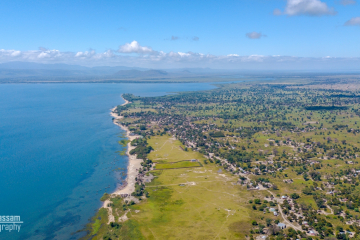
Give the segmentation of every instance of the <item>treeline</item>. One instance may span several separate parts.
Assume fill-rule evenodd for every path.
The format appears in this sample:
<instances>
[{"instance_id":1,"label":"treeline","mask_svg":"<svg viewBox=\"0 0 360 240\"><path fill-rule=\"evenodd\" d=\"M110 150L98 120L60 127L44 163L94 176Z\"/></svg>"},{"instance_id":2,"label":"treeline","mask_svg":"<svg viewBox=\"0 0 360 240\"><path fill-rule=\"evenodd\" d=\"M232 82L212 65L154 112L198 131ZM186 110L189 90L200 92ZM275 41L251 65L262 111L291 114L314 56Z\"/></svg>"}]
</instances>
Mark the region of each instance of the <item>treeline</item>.
<instances>
[{"instance_id":1,"label":"treeline","mask_svg":"<svg viewBox=\"0 0 360 240\"><path fill-rule=\"evenodd\" d=\"M303 108L307 109L305 110L318 111L325 111L342 110L346 110L349 108L346 106L307 106Z\"/></svg>"},{"instance_id":2,"label":"treeline","mask_svg":"<svg viewBox=\"0 0 360 240\"><path fill-rule=\"evenodd\" d=\"M134 139L131 143L132 146L136 146L135 148L130 151L131 156L132 155L136 154L138 159L139 158L146 160L145 159L147 158L147 154L149 154L153 149L152 147L147 145L147 143L146 139L140 138L136 138L138 139Z\"/></svg>"}]
</instances>

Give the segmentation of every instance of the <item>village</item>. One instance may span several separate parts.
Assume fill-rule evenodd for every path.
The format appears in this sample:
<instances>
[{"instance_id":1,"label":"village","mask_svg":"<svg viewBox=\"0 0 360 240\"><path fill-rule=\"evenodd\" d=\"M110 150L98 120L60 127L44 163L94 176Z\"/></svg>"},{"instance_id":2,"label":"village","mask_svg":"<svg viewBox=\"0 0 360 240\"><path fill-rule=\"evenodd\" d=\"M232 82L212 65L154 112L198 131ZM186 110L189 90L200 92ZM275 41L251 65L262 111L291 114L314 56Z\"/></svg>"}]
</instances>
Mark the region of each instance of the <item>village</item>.
<instances>
[{"instance_id":1,"label":"village","mask_svg":"<svg viewBox=\"0 0 360 240\"><path fill-rule=\"evenodd\" d=\"M295 93L290 98L280 93L278 89L264 101L271 107L266 107L263 100L257 98L248 92L249 100L245 101L235 98L244 94L243 89L229 90L217 93L218 98L210 100L204 97L205 93L193 94L184 94L180 98L175 95L162 98L139 98L132 95L124 95L126 99L133 103L132 107L118 106L116 111L125 117L120 123L145 140L150 137L167 135L179 140L184 146L183 151L197 151L205 156L204 164L216 164L239 178L236 184L250 191L266 192L266 197L252 200L251 211L263 212L264 216L272 216L267 224L254 223L250 234L258 238L262 236L297 235L305 238L335 236L339 239L353 238L359 231L359 213L360 200L358 192L360 167L358 160L360 150L356 136L360 131L357 126L358 112L353 109L348 111L342 110L317 112L313 110L303 110L295 100L302 94L301 90L290 90ZM143 178L147 172L157 168L155 164L145 157L137 184L141 185L152 180ZM253 92L269 91L265 89L252 89ZM185 110L183 107L185 102L192 102ZM274 105L278 106L276 111L271 110ZM358 99L351 99L355 105ZM263 105L255 104L261 100ZM214 105L220 102L224 105ZM306 98L301 99L306 102Z\"/></svg>"}]
</instances>

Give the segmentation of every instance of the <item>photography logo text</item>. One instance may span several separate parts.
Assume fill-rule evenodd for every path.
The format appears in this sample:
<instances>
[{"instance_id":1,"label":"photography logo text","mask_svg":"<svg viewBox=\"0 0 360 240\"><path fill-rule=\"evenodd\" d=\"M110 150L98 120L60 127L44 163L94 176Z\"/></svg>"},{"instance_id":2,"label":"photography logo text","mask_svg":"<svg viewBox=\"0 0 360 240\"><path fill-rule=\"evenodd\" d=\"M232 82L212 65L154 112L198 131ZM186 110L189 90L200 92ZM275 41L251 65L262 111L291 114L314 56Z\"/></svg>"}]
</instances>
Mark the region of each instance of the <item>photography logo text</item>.
<instances>
[{"instance_id":1,"label":"photography logo text","mask_svg":"<svg viewBox=\"0 0 360 240\"><path fill-rule=\"evenodd\" d=\"M13 216L7 215L9 216L4 216L0 215L0 232L6 231L11 232L11 231L15 231L19 232L21 227L22 222L23 223L20 219L20 216Z\"/></svg>"}]
</instances>

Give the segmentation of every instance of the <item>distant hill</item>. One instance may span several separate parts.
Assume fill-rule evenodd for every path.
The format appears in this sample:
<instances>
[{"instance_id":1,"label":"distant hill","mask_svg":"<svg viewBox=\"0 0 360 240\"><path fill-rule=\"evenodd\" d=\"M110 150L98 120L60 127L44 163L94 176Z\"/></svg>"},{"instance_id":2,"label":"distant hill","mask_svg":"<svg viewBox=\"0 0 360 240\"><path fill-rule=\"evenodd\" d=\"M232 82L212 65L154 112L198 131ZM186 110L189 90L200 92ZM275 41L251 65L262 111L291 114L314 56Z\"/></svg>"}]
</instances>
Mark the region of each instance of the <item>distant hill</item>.
<instances>
[{"instance_id":1,"label":"distant hill","mask_svg":"<svg viewBox=\"0 0 360 240\"><path fill-rule=\"evenodd\" d=\"M23 62L16 61L12 62L8 62L0 64L0 69L24 70L87 70L90 68L82 66L78 65L60 64L47 64L28 62Z\"/></svg>"},{"instance_id":2,"label":"distant hill","mask_svg":"<svg viewBox=\"0 0 360 240\"><path fill-rule=\"evenodd\" d=\"M0 69L3 70L59 70L63 70L82 71L90 73L94 73L98 72L99 73L112 74L118 71L125 70L147 70L144 68L131 67L119 66L105 66L89 67L77 65L65 64L46 64L30 62L23 62L16 61L12 62L8 62L0 64Z\"/></svg>"},{"instance_id":3,"label":"distant hill","mask_svg":"<svg viewBox=\"0 0 360 240\"><path fill-rule=\"evenodd\" d=\"M136 81L157 81L161 82L168 81L207 81L208 78L214 78L214 81L219 81L227 75L219 70L214 70L206 68L192 68L170 69L163 70L121 66L103 66L89 67L85 66L59 63L49 64L30 62L13 61L13 62L0 63L0 83L31 82L108 82L127 81L131 82Z\"/></svg>"},{"instance_id":4,"label":"distant hill","mask_svg":"<svg viewBox=\"0 0 360 240\"><path fill-rule=\"evenodd\" d=\"M88 79L97 78L105 78L111 76L120 71L133 71L148 70L144 68L137 68L121 66L107 66L89 67L77 65L63 64L47 64L28 62L21 62L15 61L13 62L0 63L0 79L8 81L21 79L22 80L32 80L36 79L40 81L43 80L72 80L80 78L82 79L86 78Z\"/></svg>"},{"instance_id":5,"label":"distant hill","mask_svg":"<svg viewBox=\"0 0 360 240\"><path fill-rule=\"evenodd\" d=\"M114 76L124 78L157 78L168 77L169 73L165 71L159 70L149 70L145 71L133 70L120 70L114 74Z\"/></svg>"}]
</instances>

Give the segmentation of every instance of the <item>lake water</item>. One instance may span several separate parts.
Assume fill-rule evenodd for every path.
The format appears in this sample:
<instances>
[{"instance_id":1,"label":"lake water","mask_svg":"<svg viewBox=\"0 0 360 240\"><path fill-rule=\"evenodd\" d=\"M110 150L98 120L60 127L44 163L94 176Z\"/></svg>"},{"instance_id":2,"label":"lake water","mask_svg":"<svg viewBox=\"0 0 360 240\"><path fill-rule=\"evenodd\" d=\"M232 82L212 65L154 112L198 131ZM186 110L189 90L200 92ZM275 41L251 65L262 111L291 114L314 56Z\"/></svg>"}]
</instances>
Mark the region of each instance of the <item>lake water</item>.
<instances>
[{"instance_id":1,"label":"lake water","mask_svg":"<svg viewBox=\"0 0 360 240\"><path fill-rule=\"evenodd\" d=\"M101 205L100 198L104 192L113 192L117 185L125 179L120 168L126 169L128 160L126 156L120 156L117 151L121 151L123 147L117 143L122 139L123 131L112 123L112 119L109 114L111 108L124 102L119 95L123 93L131 93L142 96L157 96L172 92L214 89L214 86L207 83L163 84L90 84L0 84L0 178L1 182L0 211L0 216L9 215L19 215L23 223L19 232L14 231L10 232L0 231L0 239L78 239L83 233L74 233L81 230Z\"/></svg>"}]
</instances>

